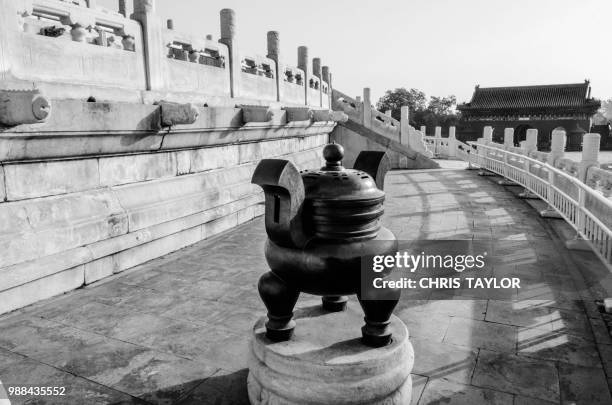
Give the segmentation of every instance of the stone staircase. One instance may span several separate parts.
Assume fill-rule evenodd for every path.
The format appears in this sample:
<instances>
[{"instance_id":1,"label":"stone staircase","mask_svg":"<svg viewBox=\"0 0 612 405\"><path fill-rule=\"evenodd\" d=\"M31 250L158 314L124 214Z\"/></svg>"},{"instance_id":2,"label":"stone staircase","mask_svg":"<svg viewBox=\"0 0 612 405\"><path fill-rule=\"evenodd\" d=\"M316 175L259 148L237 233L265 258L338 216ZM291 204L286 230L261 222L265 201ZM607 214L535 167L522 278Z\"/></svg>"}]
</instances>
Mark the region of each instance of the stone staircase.
<instances>
[{"instance_id":1,"label":"stone staircase","mask_svg":"<svg viewBox=\"0 0 612 405\"><path fill-rule=\"evenodd\" d=\"M332 93L332 109L346 114L348 118L345 122L340 122L330 135L330 139L344 146L345 150L344 162L346 167L351 167L359 152L363 150L377 150L387 152L393 169L428 169L439 168L438 163L432 160L424 142L422 134L408 124L407 110L404 119L400 122L391 117L373 109L370 104L369 97L369 89L365 89L364 94L364 102L354 99L341 92L334 89Z\"/></svg>"}]
</instances>

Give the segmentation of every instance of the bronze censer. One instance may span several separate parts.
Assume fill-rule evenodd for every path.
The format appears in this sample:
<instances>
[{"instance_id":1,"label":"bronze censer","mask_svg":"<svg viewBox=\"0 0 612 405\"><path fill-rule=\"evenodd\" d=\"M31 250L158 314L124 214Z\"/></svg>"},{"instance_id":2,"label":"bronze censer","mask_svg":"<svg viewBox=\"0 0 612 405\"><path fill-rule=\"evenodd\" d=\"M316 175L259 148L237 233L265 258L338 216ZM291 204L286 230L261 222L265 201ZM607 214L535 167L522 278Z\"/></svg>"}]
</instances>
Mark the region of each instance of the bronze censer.
<instances>
[{"instance_id":1,"label":"bronze censer","mask_svg":"<svg viewBox=\"0 0 612 405\"><path fill-rule=\"evenodd\" d=\"M392 232L380 225L385 195L383 191L384 177L390 166L388 158L384 152L364 151L359 154L353 169L345 169L341 163L344 153L342 146L330 143L322 150L326 165L319 170L306 170L299 172L290 161L275 159L264 159L258 164L251 182L262 187L265 195L265 225L268 237L265 248L265 254L270 270L260 278L258 286L260 295L267 309L266 336L272 341L285 341L290 339L296 324L293 319L293 309L301 292L322 296L323 309L330 311L341 311L345 309L348 295L356 294L365 315L365 324L362 328L362 342L377 348L392 341L389 326L391 314L399 299L401 290L385 290L383 299L361 299L361 260L363 256L395 254L398 242ZM384 277L389 275L390 270L379 274Z\"/></svg>"}]
</instances>

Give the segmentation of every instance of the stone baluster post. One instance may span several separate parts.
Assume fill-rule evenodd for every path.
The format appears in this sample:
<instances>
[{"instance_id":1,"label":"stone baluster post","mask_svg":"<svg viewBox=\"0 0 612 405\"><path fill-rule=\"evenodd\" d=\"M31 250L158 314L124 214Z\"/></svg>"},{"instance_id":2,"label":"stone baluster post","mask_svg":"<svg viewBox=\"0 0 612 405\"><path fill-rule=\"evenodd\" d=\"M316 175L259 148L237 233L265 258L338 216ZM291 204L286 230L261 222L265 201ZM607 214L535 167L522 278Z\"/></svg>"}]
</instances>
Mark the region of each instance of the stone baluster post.
<instances>
[{"instance_id":1,"label":"stone baluster post","mask_svg":"<svg viewBox=\"0 0 612 405\"><path fill-rule=\"evenodd\" d=\"M533 151L537 151L538 139L538 130L536 129L528 129L526 134L526 138L525 143L523 147L524 154L527 155L531 152Z\"/></svg>"},{"instance_id":2,"label":"stone baluster post","mask_svg":"<svg viewBox=\"0 0 612 405\"><path fill-rule=\"evenodd\" d=\"M455 126L451 126L449 127L448 148L448 153L449 157L456 157L457 155L456 150L457 146L456 133L456 128Z\"/></svg>"},{"instance_id":3,"label":"stone baluster post","mask_svg":"<svg viewBox=\"0 0 612 405\"><path fill-rule=\"evenodd\" d=\"M530 153L537 150L538 140L538 129L528 129L526 135L526 140L522 144L523 154L527 157L529 157ZM524 191L519 194L519 198L532 199L536 199L540 198L537 195L527 188L525 188ZM529 181L530 163L528 159L525 159L524 168L526 175L526 180Z\"/></svg>"},{"instance_id":4,"label":"stone baluster post","mask_svg":"<svg viewBox=\"0 0 612 405\"><path fill-rule=\"evenodd\" d=\"M355 99L357 103L361 103L362 102L361 98L363 97L359 96L356 96Z\"/></svg>"},{"instance_id":5,"label":"stone baluster post","mask_svg":"<svg viewBox=\"0 0 612 405\"><path fill-rule=\"evenodd\" d=\"M553 130L551 137L551 150L546 161L549 165L554 167L556 162L559 159L563 157L566 144L566 132L563 130ZM550 205L545 209L539 212L541 216L547 218L554 218L561 219L563 218L556 209ZM552 187L555 182L555 173L550 169L548 176L548 183L549 185L548 194L549 205L554 192Z\"/></svg>"},{"instance_id":6,"label":"stone baluster post","mask_svg":"<svg viewBox=\"0 0 612 405\"><path fill-rule=\"evenodd\" d=\"M147 84L147 90L158 90L165 88L165 74L162 63L166 57L163 45L164 45L162 33L162 24L160 19L156 14L155 10L156 6L155 0L134 0L134 11L131 18L139 22L142 26L143 40L143 47L145 58L145 64Z\"/></svg>"},{"instance_id":7,"label":"stone baluster post","mask_svg":"<svg viewBox=\"0 0 612 405\"><path fill-rule=\"evenodd\" d=\"M587 133L583 135L582 150L582 157L578 167L578 179L585 183L589 167L599 167L598 157L600 146L600 135L595 133ZM569 250L578 250L591 251L590 246L580 235L580 231L584 232L586 227L586 216L583 211L587 197L586 190L579 188L578 203L578 208L576 224L578 231L573 239L568 240L564 243Z\"/></svg>"},{"instance_id":8,"label":"stone baluster post","mask_svg":"<svg viewBox=\"0 0 612 405\"><path fill-rule=\"evenodd\" d=\"M332 101L331 99L332 93L331 74L330 73L329 66L323 66L322 69L322 80L327 83L328 89L328 93L322 97L328 97L328 104L330 109L331 109Z\"/></svg>"},{"instance_id":9,"label":"stone baluster post","mask_svg":"<svg viewBox=\"0 0 612 405\"><path fill-rule=\"evenodd\" d=\"M236 16L234 10L227 8L220 11L221 36L219 42L228 46L229 61L228 65L230 70L230 75L231 97L239 97L241 94L241 61L238 49L235 43L235 39L237 26L236 21Z\"/></svg>"},{"instance_id":10,"label":"stone baluster post","mask_svg":"<svg viewBox=\"0 0 612 405\"><path fill-rule=\"evenodd\" d=\"M485 126L483 129L483 138L485 142L485 143L490 142L492 142L493 129L492 126Z\"/></svg>"},{"instance_id":11,"label":"stone baluster post","mask_svg":"<svg viewBox=\"0 0 612 405\"><path fill-rule=\"evenodd\" d=\"M514 146L514 129L512 128L505 128L504 131L504 146L506 149Z\"/></svg>"},{"instance_id":12,"label":"stone baluster post","mask_svg":"<svg viewBox=\"0 0 612 405\"><path fill-rule=\"evenodd\" d=\"M412 147L410 139L410 135L409 112L409 106L401 106L400 129L400 143L403 145L409 145L412 149L416 151L417 149Z\"/></svg>"},{"instance_id":13,"label":"stone baluster post","mask_svg":"<svg viewBox=\"0 0 612 405\"><path fill-rule=\"evenodd\" d=\"M600 148L600 135L596 133L588 133L583 135L582 154L578 169L578 177L581 182L586 182L587 172L590 167L599 167L598 157Z\"/></svg>"},{"instance_id":14,"label":"stone baluster post","mask_svg":"<svg viewBox=\"0 0 612 405\"><path fill-rule=\"evenodd\" d=\"M422 132L423 136L427 136L426 130L426 126L422 125L421 127L420 125L420 131Z\"/></svg>"},{"instance_id":15,"label":"stone baluster post","mask_svg":"<svg viewBox=\"0 0 612 405\"><path fill-rule=\"evenodd\" d=\"M309 89L309 82L311 74L309 65L308 60L309 60L308 47L306 46L298 46L298 68L304 71L304 77L303 84L304 82L305 100L305 104L310 105L314 100L310 100Z\"/></svg>"},{"instance_id":16,"label":"stone baluster post","mask_svg":"<svg viewBox=\"0 0 612 405\"><path fill-rule=\"evenodd\" d=\"M277 101L281 101L283 97L283 85L284 81L283 77L285 72L281 72L280 51L280 40L278 31L267 31L267 58L274 60L275 68L276 72L275 77L277 92Z\"/></svg>"},{"instance_id":17,"label":"stone baluster post","mask_svg":"<svg viewBox=\"0 0 612 405\"><path fill-rule=\"evenodd\" d=\"M509 169L508 154L504 152L503 157L504 166L503 167L503 174L504 178L498 181L497 184L505 186L516 185L516 183L509 179L510 173ZM514 128L504 128L504 134L503 145L505 150L508 150L509 148L514 146Z\"/></svg>"},{"instance_id":18,"label":"stone baluster post","mask_svg":"<svg viewBox=\"0 0 612 405\"><path fill-rule=\"evenodd\" d=\"M319 80L319 91L318 89L319 95L318 106L322 106L322 97L323 97L321 80L322 78L322 70L321 59L319 58L313 58L312 63L313 72L313 76L317 77Z\"/></svg>"},{"instance_id":19,"label":"stone baluster post","mask_svg":"<svg viewBox=\"0 0 612 405\"><path fill-rule=\"evenodd\" d=\"M384 113L386 116L391 117L392 117L392 110L386 110Z\"/></svg>"},{"instance_id":20,"label":"stone baluster post","mask_svg":"<svg viewBox=\"0 0 612 405\"><path fill-rule=\"evenodd\" d=\"M441 139L441 127L439 126L435 126L434 131L434 155L438 157L441 153L442 147L440 137Z\"/></svg>"},{"instance_id":21,"label":"stone baluster post","mask_svg":"<svg viewBox=\"0 0 612 405\"><path fill-rule=\"evenodd\" d=\"M551 149L550 153L548 157L548 162L552 167L557 160L563 157L566 145L566 132L563 130L553 130L551 137Z\"/></svg>"},{"instance_id":22,"label":"stone baluster post","mask_svg":"<svg viewBox=\"0 0 612 405\"><path fill-rule=\"evenodd\" d=\"M370 88L363 88L363 125L367 128L371 128L372 111L371 96L371 92Z\"/></svg>"},{"instance_id":23,"label":"stone baluster post","mask_svg":"<svg viewBox=\"0 0 612 405\"><path fill-rule=\"evenodd\" d=\"M480 170L478 174L482 176L490 176L494 175L491 171L486 170L487 158L486 159L487 154L487 150L483 147L478 147L478 151L479 161ZM493 128L490 126L485 126L483 129L483 134L482 138L477 139L477 143L482 145L486 145L492 141Z\"/></svg>"}]
</instances>

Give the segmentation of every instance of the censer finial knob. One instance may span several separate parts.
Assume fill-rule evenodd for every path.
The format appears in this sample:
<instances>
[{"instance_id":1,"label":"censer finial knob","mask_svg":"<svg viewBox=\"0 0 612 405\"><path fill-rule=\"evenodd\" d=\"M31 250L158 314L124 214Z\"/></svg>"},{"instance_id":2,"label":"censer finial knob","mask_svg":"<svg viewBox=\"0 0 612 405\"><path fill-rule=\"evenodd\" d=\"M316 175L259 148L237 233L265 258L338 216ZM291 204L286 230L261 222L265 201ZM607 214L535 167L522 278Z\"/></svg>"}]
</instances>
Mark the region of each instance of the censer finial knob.
<instances>
[{"instance_id":1,"label":"censer finial knob","mask_svg":"<svg viewBox=\"0 0 612 405\"><path fill-rule=\"evenodd\" d=\"M344 149L341 145L334 143L325 146L323 150L323 156L326 162L326 168L340 168L341 166L342 160L344 156Z\"/></svg>"}]
</instances>

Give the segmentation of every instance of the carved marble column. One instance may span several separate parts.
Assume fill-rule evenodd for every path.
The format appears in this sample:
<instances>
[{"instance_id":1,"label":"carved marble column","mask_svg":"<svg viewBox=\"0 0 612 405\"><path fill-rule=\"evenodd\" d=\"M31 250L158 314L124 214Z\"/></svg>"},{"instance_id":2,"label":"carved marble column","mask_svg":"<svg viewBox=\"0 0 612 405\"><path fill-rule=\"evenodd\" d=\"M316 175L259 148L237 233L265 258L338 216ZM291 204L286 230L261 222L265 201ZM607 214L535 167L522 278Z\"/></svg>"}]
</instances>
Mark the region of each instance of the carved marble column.
<instances>
[{"instance_id":1,"label":"carved marble column","mask_svg":"<svg viewBox=\"0 0 612 405\"><path fill-rule=\"evenodd\" d=\"M549 155L548 164L554 165L558 159L563 157L565 150L567 137L566 136L566 132L563 130L553 130L551 137L551 151Z\"/></svg>"},{"instance_id":2,"label":"carved marble column","mask_svg":"<svg viewBox=\"0 0 612 405\"><path fill-rule=\"evenodd\" d=\"M329 66L323 66L322 69L322 80L327 83L327 90L328 90L327 94L322 97L328 97L328 103L331 110L332 101L331 96L332 98L332 93L331 74L329 68Z\"/></svg>"},{"instance_id":3,"label":"carved marble column","mask_svg":"<svg viewBox=\"0 0 612 405\"><path fill-rule=\"evenodd\" d=\"M311 74L310 67L308 61L309 60L308 47L306 46L298 46L298 68L304 71L304 77L303 84L304 82L305 100L305 104L310 106L311 102L309 95L309 82Z\"/></svg>"},{"instance_id":4,"label":"carved marble column","mask_svg":"<svg viewBox=\"0 0 612 405\"><path fill-rule=\"evenodd\" d=\"M372 112L371 96L371 92L370 88L363 88L363 125L367 128L371 128Z\"/></svg>"},{"instance_id":5,"label":"carved marble column","mask_svg":"<svg viewBox=\"0 0 612 405\"><path fill-rule=\"evenodd\" d=\"M139 22L142 26L146 73L147 79L147 90L157 90L164 89L165 85L165 76L162 63L166 57L163 46L162 25L161 21L155 11L155 0L134 0L134 11L131 18Z\"/></svg>"},{"instance_id":6,"label":"carved marble column","mask_svg":"<svg viewBox=\"0 0 612 405\"><path fill-rule=\"evenodd\" d=\"M456 149L457 145L456 140L456 128L455 126L451 126L449 127L448 148L448 153L449 157L456 157Z\"/></svg>"},{"instance_id":7,"label":"carved marble column","mask_svg":"<svg viewBox=\"0 0 612 405\"><path fill-rule=\"evenodd\" d=\"M490 126L485 126L483 130L483 138L485 142L492 142L493 128Z\"/></svg>"},{"instance_id":8,"label":"carved marble column","mask_svg":"<svg viewBox=\"0 0 612 405\"><path fill-rule=\"evenodd\" d=\"M538 130L536 129L528 129L526 135L526 141L524 145L524 152L527 156L530 152L534 151L537 151L538 137Z\"/></svg>"},{"instance_id":9,"label":"carved marble column","mask_svg":"<svg viewBox=\"0 0 612 405\"><path fill-rule=\"evenodd\" d=\"M239 52L235 43L236 29L236 16L234 10L227 8L220 11L221 37L219 40L220 43L224 44L228 47L229 61L228 65L230 70L231 93L232 97L240 97L241 79L241 64Z\"/></svg>"},{"instance_id":10,"label":"carved marble column","mask_svg":"<svg viewBox=\"0 0 612 405\"><path fill-rule=\"evenodd\" d=\"M322 97L323 97L321 81L322 76L321 59L319 58L313 58L312 62L313 72L313 76L317 77L319 80L319 100L318 105L322 107Z\"/></svg>"},{"instance_id":11,"label":"carved marble column","mask_svg":"<svg viewBox=\"0 0 612 405\"><path fill-rule=\"evenodd\" d=\"M283 97L284 72L281 71L282 66L280 60L280 40L278 31L268 31L267 36L267 57L275 61L276 77L277 101L281 101Z\"/></svg>"},{"instance_id":12,"label":"carved marble column","mask_svg":"<svg viewBox=\"0 0 612 405\"><path fill-rule=\"evenodd\" d=\"M505 128L504 131L504 145L506 148L514 146L514 129L512 128Z\"/></svg>"},{"instance_id":13,"label":"carved marble column","mask_svg":"<svg viewBox=\"0 0 612 405\"><path fill-rule=\"evenodd\" d=\"M551 150L548 156L547 163L552 166L554 166L557 160L563 157L565 149L566 141L566 132L563 130L553 130L551 137ZM541 216L547 218L553 218L562 219L563 217L552 207L550 206L545 209L539 212ZM553 183L555 179L555 175L551 172L549 175L549 183Z\"/></svg>"},{"instance_id":14,"label":"carved marble column","mask_svg":"<svg viewBox=\"0 0 612 405\"><path fill-rule=\"evenodd\" d=\"M583 135L582 150L582 157L579 166L578 176L581 181L585 183L588 169L591 167L599 167L598 157L600 148L600 134L594 133L588 133Z\"/></svg>"},{"instance_id":15,"label":"carved marble column","mask_svg":"<svg viewBox=\"0 0 612 405\"><path fill-rule=\"evenodd\" d=\"M537 151L538 137L538 129L527 129L526 139L523 144L523 152L525 156L529 156L532 151ZM538 199L539 197L529 189L525 188L523 192L518 195L519 198L532 199ZM530 163L526 159L524 168L528 173L530 170Z\"/></svg>"}]
</instances>

